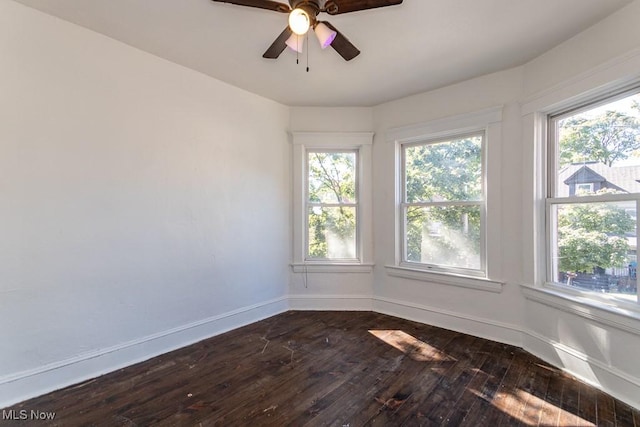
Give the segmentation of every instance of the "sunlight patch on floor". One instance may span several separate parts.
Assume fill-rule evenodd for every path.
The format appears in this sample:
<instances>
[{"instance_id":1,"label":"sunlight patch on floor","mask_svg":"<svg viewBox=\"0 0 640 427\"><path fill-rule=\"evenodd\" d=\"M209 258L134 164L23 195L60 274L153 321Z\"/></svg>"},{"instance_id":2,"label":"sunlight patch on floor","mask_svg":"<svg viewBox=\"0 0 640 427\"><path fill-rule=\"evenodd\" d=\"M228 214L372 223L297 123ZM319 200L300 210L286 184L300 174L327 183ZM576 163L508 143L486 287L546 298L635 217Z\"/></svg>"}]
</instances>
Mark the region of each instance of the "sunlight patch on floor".
<instances>
[{"instance_id":1,"label":"sunlight patch on floor","mask_svg":"<svg viewBox=\"0 0 640 427\"><path fill-rule=\"evenodd\" d=\"M384 342L390 345L406 354L414 360L419 361L450 361L454 359L446 355L445 353L401 330L369 330L369 333Z\"/></svg>"},{"instance_id":2,"label":"sunlight patch on floor","mask_svg":"<svg viewBox=\"0 0 640 427\"><path fill-rule=\"evenodd\" d=\"M564 410L541 399L523 390L517 390L515 392L497 392L491 401L485 395L478 391L472 390L475 395L490 402L493 406L515 419L527 425L537 426L540 425L557 425L559 419L573 418L576 426L595 426L595 424L583 419L572 413Z\"/></svg>"}]
</instances>

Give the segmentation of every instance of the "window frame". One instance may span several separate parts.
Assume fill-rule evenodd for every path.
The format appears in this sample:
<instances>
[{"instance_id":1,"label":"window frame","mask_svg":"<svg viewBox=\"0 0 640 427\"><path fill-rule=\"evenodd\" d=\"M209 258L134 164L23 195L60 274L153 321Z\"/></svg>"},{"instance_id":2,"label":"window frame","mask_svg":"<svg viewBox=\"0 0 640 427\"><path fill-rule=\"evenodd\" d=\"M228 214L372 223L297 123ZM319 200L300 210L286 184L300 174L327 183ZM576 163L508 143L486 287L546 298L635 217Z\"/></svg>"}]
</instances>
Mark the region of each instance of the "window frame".
<instances>
[{"instance_id":1,"label":"window frame","mask_svg":"<svg viewBox=\"0 0 640 427\"><path fill-rule=\"evenodd\" d=\"M384 264L387 275L394 277L421 281L425 283L459 287L488 292L499 293L503 291L505 283L500 279L503 273L502 234L502 197L500 189L502 172L501 157L503 134L502 118L504 105L497 105L479 110L438 118L426 122L387 129L386 140L394 151L394 173L395 181L389 183L395 192L394 221L395 255L393 263ZM400 228L401 214L400 205L401 201L400 146L404 143L446 138L452 135L474 132L484 130L485 134L483 158L484 162L485 198L485 237L486 263L484 276L472 276L451 271L435 271L431 269L421 269L401 264L401 246L402 238Z\"/></svg>"},{"instance_id":2,"label":"window frame","mask_svg":"<svg viewBox=\"0 0 640 427\"><path fill-rule=\"evenodd\" d=\"M543 176L545 181L543 198L544 210L543 219L545 232L544 237L544 273L543 282L545 287L567 294L609 305L626 308L636 311L640 310L640 286L636 295L636 302L626 300L615 294L604 294L571 287L555 281L554 276L555 265L553 260L557 258L557 231L554 219L554 210L556 206L563 205L602 203L613 202L634 202L636 207L636 213L640 212L640 193L606 194L585 194L578 196L576 187L576 195L561 197L557 196L557 186L559 159L558 125L561 120L640 93L640 85L636 84L621 89L603 93L584 99L577 103L565 105L541 116L544 121L541 125L546 130L543 134L547 137L542 145L544 159L545 159ZM636 220L636 241L640 243L640 223Z\"/></svg>"},{"instance_id":3,"label":"window frame","mask_svg":"<svg viewBox=\"0 0 640 427\"><path fill-rule=\"evenodd\" d=\"M400 257L399 265L408 268L477 277L486 277L487 273L486 262L487 255L486 240L486 184L487 180L486 171L486 129L482 128L475 130L448 134L435 137L399 143L399 183L400 187L398 191L400 198L398 218L400 222L398 239L400 243L399 253ZM481 137L480 159L481 163L481 200L473 201L452 200L443 202L408 202L407 192L406 157L406 148L412 147L451 142L457 140L477 136ZM407 211L410 206L427 207L437 206L441 207L464 206L478 206L480 210L480 265L479 269L448 266L440 264L417 262L408 260Z\"/></svg>"},{"instance_id":4,"label":"window frame","mask_svg":"<svg viewBox=\"0 0 640 427\"><path fill-rule=\"evenodd\" d=\"M305 249L304 262L348 263L360 263L362 259L361 256L361 251L360 198L360 168L361 157L359 149L351 148L330 149L328 148L313 148L305 147L305 172L304 176L305 202L304 210L306 214L304 222ZM355 258L314 258L310 256L309 223L309 209L316 206L319 207L351 207L355 208ZM334 203L312 202L309 199L309 155L312 153L355 153L355 159L354 183L355 187L355 203Z\"/></svg>"},{"instance_id":5,"label":"window frame","mask_svg":"<svg viewBox=\"0 0 640 427\"><path fill-rule=\"evenodd\" d=\"M293 236L291 261L290 265L294 273L371 273L373 268L372 197L372 179L371 172L373 132L293 132L289 134L292 147L292 188L293 192L292 205L292 226ZM357 259L308 259L308 213L307 209L308 195L308 160L307 153L311 151L324 152L357 151L356 191L358 206L357 212L356 247Z\"/></svg>"}]
</instances>

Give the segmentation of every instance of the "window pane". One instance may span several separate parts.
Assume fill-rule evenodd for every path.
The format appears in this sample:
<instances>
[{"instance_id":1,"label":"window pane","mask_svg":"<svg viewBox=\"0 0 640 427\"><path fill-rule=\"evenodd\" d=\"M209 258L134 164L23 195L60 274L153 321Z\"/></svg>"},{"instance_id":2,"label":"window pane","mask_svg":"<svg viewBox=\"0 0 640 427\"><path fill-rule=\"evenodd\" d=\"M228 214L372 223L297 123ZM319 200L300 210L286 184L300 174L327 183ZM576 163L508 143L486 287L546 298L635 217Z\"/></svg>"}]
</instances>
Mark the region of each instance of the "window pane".
<instances>
[{"instance_id":1,"label":"window pane","mask_svg":"<svg viewBox=\"0 0 640 427\"><path fill-rule=\"evenodd\" d=\"M624 193L640 193L640 187L640 145L640 95L636 94L617 101L569 116L557 121L558 161L555 196L559 197L576 196L609 192Z\"/></svg>"},{"instance_id":2,"label":"window pane","mask_svg":"<svg viewBox=\"0 0 640 427\"><path fill-rule=\"evenodd\" d=\"M331 153L315 152L309 152L308 155L308 193L310 202L327 203L354 203L356 199L356 152L335 152Z\"/></svg>"},{"instance_id":3,"label":"window pane","mask_svg":"<svg viewBox=\"0 0 640 427\"><path fill-rule=\"evenodd\" d=\"M404 153L406 188L406 201L410 203L417 202L482 200L482 172L481 151L482 137L478 135L439 143L409 146L405 147Z\"/></svg>"},{"instance_id":4,"label":"window pane","mask_svg":"<svg viewBox=\"0 0 640 427\"><path fill-rule=\"evenodd\" d=\"M308 218L309 230L309 258L322 259L353 259L357 258L356 247L356 207L320 207L316 206L309 208Z\"/></svg>"},{"instance_id":5,"label":"window pane","mask_svg":"<svg viewBox=\"0 0 640 427\"><path fill-rule=\"evenodd\" d=\"M480 232L481 228L480 213L480 206L420 207L410 206L406 210L406 261L462 268L481 269Z\"/></svg>"},{"instance_id":6,"label":"window pane","mask_svg":"<svg viewBox=\"0 0 640 427\"><path fill-rule=\"evenodd\" d=\"M637 296L636 269L637 265L636 252L636 229L637 225L635 201L620 202L564 204L554 206L552 217L556 235L552 237L555 241L552 247L553 281L582 290L613 294L636 302Z\"/></svg>"}]
</instances>

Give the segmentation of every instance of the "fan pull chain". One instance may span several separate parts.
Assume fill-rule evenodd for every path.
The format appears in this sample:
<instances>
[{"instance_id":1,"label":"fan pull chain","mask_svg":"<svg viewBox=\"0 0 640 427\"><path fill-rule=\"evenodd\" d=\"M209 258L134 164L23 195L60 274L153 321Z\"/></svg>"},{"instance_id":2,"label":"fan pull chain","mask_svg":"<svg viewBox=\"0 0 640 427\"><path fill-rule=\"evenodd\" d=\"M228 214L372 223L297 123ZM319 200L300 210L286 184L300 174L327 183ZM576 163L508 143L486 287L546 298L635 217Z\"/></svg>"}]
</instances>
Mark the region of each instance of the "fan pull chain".
<instances>
[{"instance_id":1,"label":"fan pull chain","mask_svg":"<svg viewBox=\"0 0 640 427\"><path fill-rule=\"evenodd\" d=\"M309 32L307 32L306 35L307 39L306 42L307 48L306 52L307 60L306 72L309 72L309 53L310 47L308 38L309 36Z\"/></svg>"},{"instance_id":2,"label":"fan pull chain","mask_svg":"<svg viewBox=\"0 0 640 427\"><path fill-rule=\"evenodd\" d=\"M296 64L299 64L299 35L296 34Z\"/></svg>"}]
</instances>

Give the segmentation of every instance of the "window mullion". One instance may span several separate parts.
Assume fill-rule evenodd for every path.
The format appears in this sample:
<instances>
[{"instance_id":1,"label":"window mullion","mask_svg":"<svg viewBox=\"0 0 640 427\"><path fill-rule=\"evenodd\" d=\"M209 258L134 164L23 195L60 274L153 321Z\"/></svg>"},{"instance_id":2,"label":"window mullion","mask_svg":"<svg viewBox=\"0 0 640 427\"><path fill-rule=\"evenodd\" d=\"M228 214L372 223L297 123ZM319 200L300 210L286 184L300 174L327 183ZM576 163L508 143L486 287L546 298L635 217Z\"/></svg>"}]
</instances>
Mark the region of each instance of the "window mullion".
<instances>
[{"instance_id":1,"label":"window mullion","mask_svg":"<svg viewBox=\"0 0 640 427\"><path fill-rule=\"evenodd\" d=\"M331 203L311 202L307 202L307 206L310 207L357 207L358 203L357 202L349 203Z\"/></svg>"},{"instance_id":2,"label":"window mullion","mask_svg":"<svg viewBox=\"0 0 640 427\"><path fill-rule=\"evenodd\" d=\"M426 207L439 206L445 207L448 206L482 206L484 203L484 201L462 201L457 200L453 201L449 201L427 202L410 202L401 204L404 206Z\"/></svg>"}]
</instances>

